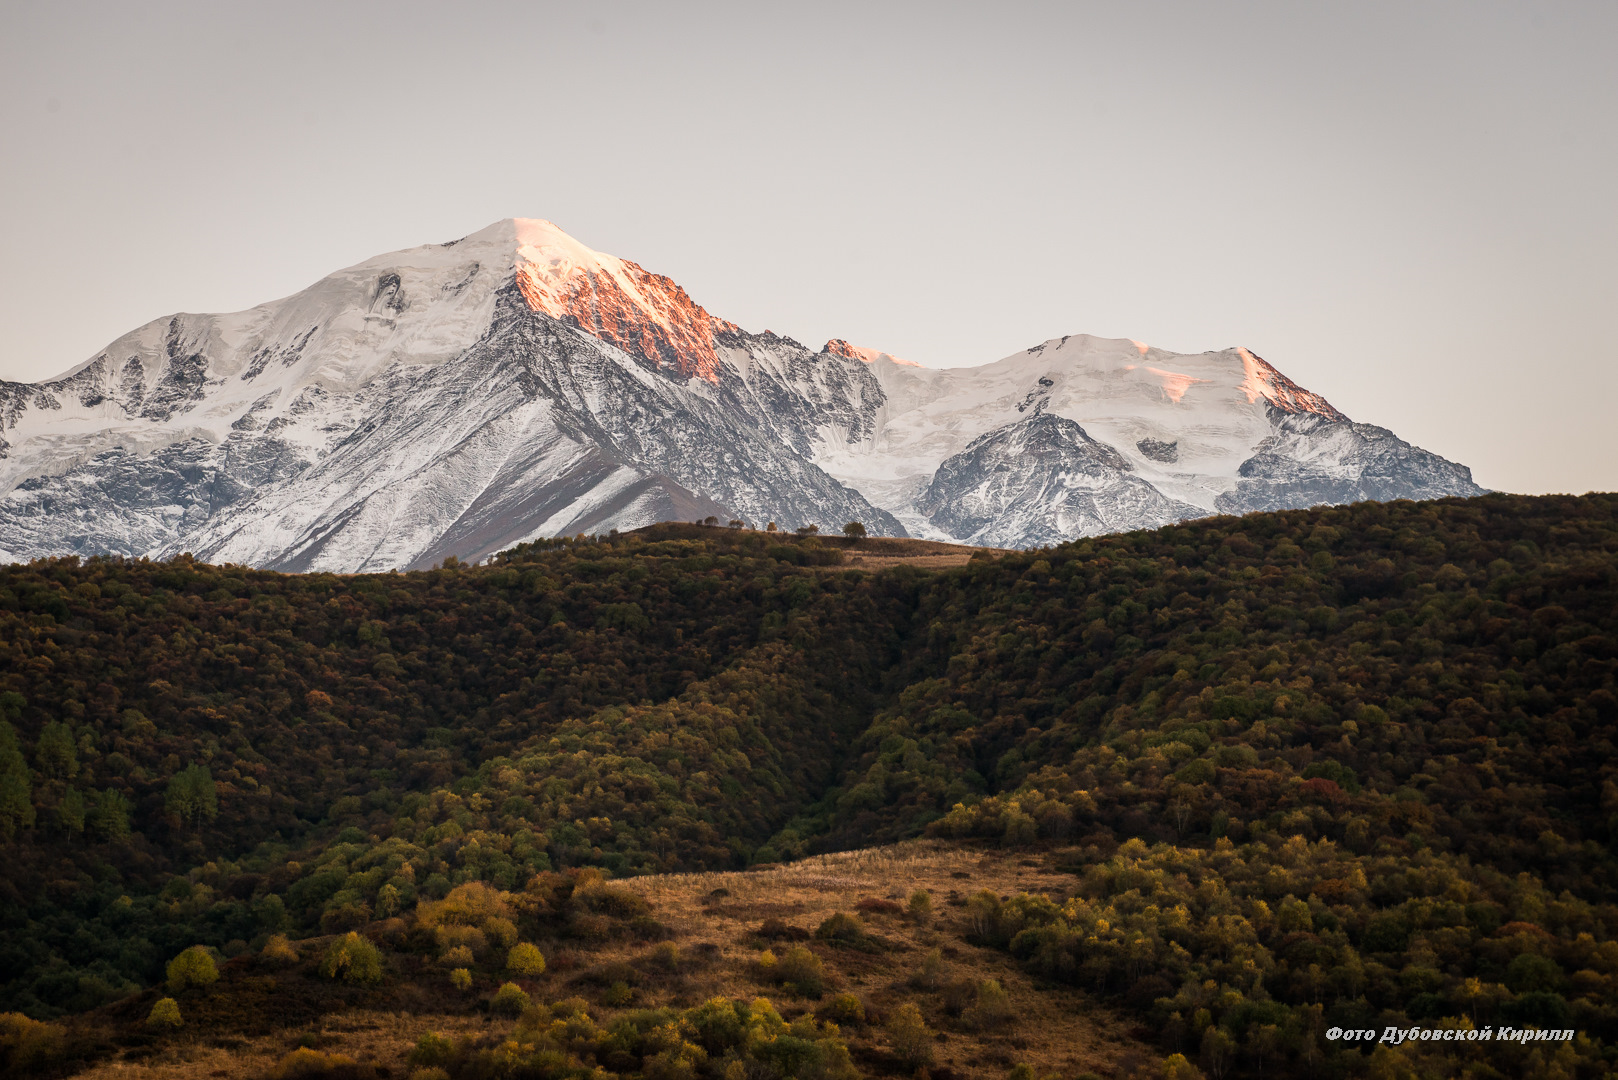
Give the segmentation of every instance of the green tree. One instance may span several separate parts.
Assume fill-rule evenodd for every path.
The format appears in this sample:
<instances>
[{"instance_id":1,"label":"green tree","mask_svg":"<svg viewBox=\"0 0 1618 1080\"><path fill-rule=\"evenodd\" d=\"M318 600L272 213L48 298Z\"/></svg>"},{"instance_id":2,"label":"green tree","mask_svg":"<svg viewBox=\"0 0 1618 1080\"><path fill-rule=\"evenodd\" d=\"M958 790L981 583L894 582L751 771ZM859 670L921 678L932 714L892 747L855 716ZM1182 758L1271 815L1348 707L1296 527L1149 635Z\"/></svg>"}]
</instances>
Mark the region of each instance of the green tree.
<instances>
[{"instance_id":1,"label":"green tree","mask_svg":"<svg viewBox=\"0 0 1618 1080\"><path fill-rule=\"evenodd\" d=\"M502 985L490 1000L490 1010L498 1014L512 1016L519 1016L532 1004L528 994L515 984L509 982Z\"/></svg>"},{"instance_id":2,"label":"green tree","mask_svg":"<svg viewBox=\"0 0 1618 1080\"><path fill-rule=\"evenodd\" d=\"M1163 1080L1201 1080L1202 1074L1183 1054L1175 1053L1164 1059L1162 1066L1162 1072Z\"/></svg>"},{"instance_id":3,"label":"green tree","mask_svg":"<svg viewBox=\"0 0 1618 1080\"><path fill-rule=\"evenodd\" d=\"M1552 959L1533 953L1522 953L1513 959L1507 967L1505 982L1514 993L1555 990L1563 979L1560 967Z\"/></svg>"},{"instance_id":4,"label":"green tree","mask_svg":"<svg viewBox=\"0 0 1618 1080\"><path fill-rule=\"evenodd\" d=\"M182 1026L183 1022L180 1010L177 1001L171 997L164 997L155 1002L147 1018L146 1023L149 1027L173 1029Z\"/></svg>"},{"instance_id":5,"label":"green tree","mask_svg":"<svg viewBox=\"0 0 1618 1080\"><path fill-rule=\"evenodd\" d=\"M87 823L92 832L104 840L116 842L128 837L130 830L129 818L130 808L128 800L119 790L109 788L92 794Z\"/></svg>"},{"instance_id":6,"label":"green tree","mask_svg":"<svg viewBox=\"0 0 1618 1080\"><path fill-rule=\"evenodd\" d=\"M70 726L62 721L52 721L45 724L38 739L35 752L36 763L41 772L48 777L71 779L78 772L77 751Z\"/></svg>"},{"instance_id":7,"label":"green tree","mask_svg":"<svg viewBox=\"0 0 1618 1080\"><path fill-rule=\"evenodd\" d=\"M31 776L19 747L15 730L9 722L0 721L0 838L11 840L18 830L32 826L35 821L35 812L32 802ZM21 697L9 693L7 697Z\"/></svg>"},{"instance_id":8,"label":"green tree","mask_svg":"<svg viewBox=\"0 0 1618 1080\"><path fill-rule=\"evenodd\" d=\"M506 965L507 969L520 976L532 976L544 973L546 966L544 958L540 950L532 944L524 942L513 946L508 953Z\"/></svg>"},{"instance_id":9,"label":"green tree","mask_svg":"<svg viewBox=\"0 0 1618 1080\"><path fill-rule=\"evenodd\" d=\"M56 809L57 824L65 831L74 834L82 833L85 827L87 812L87 804L84 794L76 788L68 788L64 793Z\"/></svg>"},{"instance_id":10,"label":"green tree","mask_svg":"<svg viewBox=\"0 0 1618 1080\"><path fill-rule=\"evenodd\" d=\"M216 982L220 977L212 954L204 946L195 945L182 952L166 965L167 986L171 993L177 993L189 987L203 987Z\"/></svg>"},{"instance_id":11,"label":"green tree","mask_svg":"<svg viewBox=\"0 0 1618 1080\"><path fill-rule=\"evenodd\" d=\"M355 931L350 931L329 948L320 965L320 974L326 978L360 984L380 982L382 976L382 958L378 949Z\"/></svg>"},{"instance_id":12,"label":"green tree","mask_svg":"<svg viewBox=\"0 0 1618 1080\"><path fill-rule=\"evenodd\" d=\"M997 980L991 979L978 983L975 1003L964 1012L963 1018L971 1025L980 1029L993 1029L1003 1025L1012 1019L1014 1013L1009 996Z\"/></svg>"},{"instance_id":13,"label":"green tree","mask_svg":"<svg viewBox=\"0 0 1618 1080\"><path fill-rule=\"evenodd\" d=\"M1230 1070L1234 1062L1236 1047L1233 1039L1222 1027L1210 1026L1204 1034L1201 1045L1201 1057L1204 1070L1217 1080L1221 1080Z\"/></svg>"},{"instance_id":14,"label":"green tree","mask_svg":"<svg viewBox=\"0 0 1618 1080\"><path fill-rule=\"evenodd\" d=\"M401 902L399 890L393 884L385 884L378 891L374 908L375 915L380 918L389 917L399 912Z\"/></svg>"},{"instance_id":15,"label":"green tree","mask_svg":"<svg viewBox=\"0 0 1618 1080\"><path fill-rule=\"evenodd\" d=\"M893 1012L886 1027L893 1054L909 1068L922 1068L932 1061L932 1038L918 1007L914 1002L905 1002Z\"/></svg>"},{"instance_id":16,"label":"green tree","mask_svg":"<svg viewBox=\"0 0 1618 1080\"><path fill-rule=\"evenodd\" d=\"M218 811L216 786L208 767L192 764L171 778L165 793L165 809L193 827L199 825L202 820L214 818Z\"/></svg>"}]
</instances>

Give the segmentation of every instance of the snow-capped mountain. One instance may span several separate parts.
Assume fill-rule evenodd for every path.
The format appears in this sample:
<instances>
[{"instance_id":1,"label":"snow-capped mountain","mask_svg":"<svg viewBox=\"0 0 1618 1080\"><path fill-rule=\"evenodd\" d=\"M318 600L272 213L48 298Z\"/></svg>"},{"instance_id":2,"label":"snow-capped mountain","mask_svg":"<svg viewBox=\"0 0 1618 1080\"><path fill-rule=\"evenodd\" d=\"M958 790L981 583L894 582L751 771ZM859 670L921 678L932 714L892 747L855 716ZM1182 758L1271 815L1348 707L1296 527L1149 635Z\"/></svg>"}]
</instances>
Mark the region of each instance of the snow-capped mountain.
<instances>
[{"instance_id":1,"label":"snow-capped mountain","mask_svg":"<svg viewBox=\"0 0 1618 1080\"><path fill-rule=\"evenodd\" d=\"M548 221L503 220L462 240L384 255L329 276L299 294L237 314L172 316L136 329L63 377L35 384L0 383L0 559L69 554L175 555L277 568L353 571L429 565L449 554L476 559L526 539L705 517L833 528L857 519L873 532L1018 546L1165 523L1202 514L1346 501L1481 493L1467 470L1373 427L1354 423L1244 349L1184 357L1125 340L1068 337L975 369L934 370L835 340L817 352L768 332L752 334L703 310L674 281L581 245Z\"/></svg>"},{"instance_id":2,"label":"snow-capped mountain","mask_svg":"<svg viewBox=\"0 0 1618 1080\"><path fill-rule=\"evenodd\" d=\"M991 430L942 463L915 503L934 527L954 536L968 536L981 545L1006 547L1056 544L1073 537L1164 525L1204 515L1202 508L1170 498L1135 473L1127 460L1111 447L1090 437L1079 424L1054 414L1036 412L1028 418Z\"/></svg>"}]
</instances>

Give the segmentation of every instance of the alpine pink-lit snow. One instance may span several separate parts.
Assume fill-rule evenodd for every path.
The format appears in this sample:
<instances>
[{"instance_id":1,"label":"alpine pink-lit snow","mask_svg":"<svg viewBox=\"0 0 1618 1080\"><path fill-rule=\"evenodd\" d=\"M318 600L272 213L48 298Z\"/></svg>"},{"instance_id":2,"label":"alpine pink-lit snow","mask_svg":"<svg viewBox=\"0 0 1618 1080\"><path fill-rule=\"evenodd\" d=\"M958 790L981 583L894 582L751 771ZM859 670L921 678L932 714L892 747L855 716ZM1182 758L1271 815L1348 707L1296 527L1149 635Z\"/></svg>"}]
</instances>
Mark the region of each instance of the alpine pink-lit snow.
<instances>
[{"instance_id":1,"label":"alpine pink-lit snow","mask_svg":"<svg viewBox=\"0 0 1618 1080\"><path fill-rule=\"evenodd\" d=\"M712 317L670 279L584 246L547 221L504 220L459 241L387 254L331 275L296 295L232 315L176 315L138 328L64 376L37 384L0 383L0 559L109 553L163 557L187 550L206 560L279 568L356 571L427 565L450 554L473 560L527 539L705 517L833 528L857 519L871 531L1016 547L1163 524L1197 515L1378 499L1480 494L1467 469L1345 416L1244 348L1182 356L1126 339L1060 338L979 368L936 370L836 339L819 351Z\"/></svg>"}]
</instances>

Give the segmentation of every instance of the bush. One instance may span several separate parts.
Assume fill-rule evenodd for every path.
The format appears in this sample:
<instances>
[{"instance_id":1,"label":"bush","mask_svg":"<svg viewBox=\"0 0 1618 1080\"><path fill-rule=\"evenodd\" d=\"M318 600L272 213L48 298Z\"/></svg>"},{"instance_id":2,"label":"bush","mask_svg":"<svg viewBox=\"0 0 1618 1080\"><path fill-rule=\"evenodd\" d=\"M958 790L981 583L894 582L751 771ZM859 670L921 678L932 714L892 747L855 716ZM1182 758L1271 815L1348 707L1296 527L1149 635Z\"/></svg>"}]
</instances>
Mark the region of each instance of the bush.
<instances>
[{"instance_id":1,"label":"bush","mask_svg":"<svg viewBox=\"0 0 1618 1080\"><path fill-rule=\"evenodd\" d=\"M1201 1080L1204 1074L1182 1054L1176 1053L1164 1059L1162 1069L1163 1080ZM1086 1076L1094 1078L1095 1074L1081 1074L1076 1080L1086 1080Z\"/></svg>"},{"instance_id":2,"label":"bush","mask_svg":"<svg viewBox=\"0 0 1618 1080\"><path fill-rule=\"evenodd\" d=\"M812 935L805 929L787 924L781 919L773 917L765 920L756 932L757 936L769 940L808 940Z\"/></svg>"},{"instance_id":3,"label":"bush","mask_svg":"<svg viewBox=\"0 0 1618 1080\"><path fill-rule=\"evenodd\" d=\"M450 983L456 989L464 992L470 989L472 985L472 977L470 971L464 967L458 967L450 972Z\"/></svg>"},{"instance_id":4,"label":"bush","mask_svg":"<svg viewBox=\"0 0 1618 1080\"><path fill-rule=\"evenodd\" d=\"M788 989L808 998L818 998L824 993L824 971L821 959L802 945L794 945L782 956L775 969L775 980Z\"/></svg>"},{"instance_id":5,"label":"bush","mask_svg":"<svg viewBox=\"0 0 1618 1080\"><path fill-rule=\"evenodd\" d=\"M895 1010L886 1026L891 1048L895 1056L908 1068L923 1068L932 1061L932 1038L918 1007L914 1002L906 1002Z\"/></svg>"},{"instance_id":6,"label":"bush","mask_svg":"<svg viewBox=\"0 0 1618 1080\"><path fill-rule=\"evenodd\" d=\"M909 916L918 923L923 923L932 916L932 902L930 894L926 890L916 889L909 897L907 908Z\"/></svg>"},{"instance_id":7,"label":"bush","mask_svg":"<svg viewBox=\"0 0 1618 1080\"><path fill-rule=\"evenodd\" d=\"M442 925L435 928L434 932L436 943L445 955L460 948L474 955L483 955L489 947L488 938L483 929L476 927L460 925Z\"/></svg>"},{"instance_id":8,"label":"bush","mask_svg":"<svg viewBox=\"0 0 1618 1080\"><path fill-rule=\"evenodd\" d=\"M524 942L514 945L507 954L506 969L520 976L530 977L542 974L546 969L545 960L540 950L532 944Z\"/></svg>"},{"instance_id":9,"label":"bush","mask_svg":"<svg viewBox=\"0 0 1618 1080\"><path fill-rule=\"evenodd\" d=\"M815 931L815 938L825 941L844 944L853 944L865 940L864 928L856 916L843 912L837 912L822 922Z\"/></svg>"},{"instance_id":10,"label":"bush","mask_svg":"<svg viewBox=\"0 0 1618 1080\"><path fill-rule=\"evenodd\" d=\"M429 1030L420 1036L408 1059L410 1066L427 1067L442 1067L450 1062L454 1054L454 1044L450 1039Z\"/></svg>"},{"instance_id":11,"label":"bush","mask_svg":"<svg viewBox=\"0 0 1618 1080\"><path fill-rule=\"evenodd\" d=\"M977 985L968 979L958 978L944 985L942 989L942 1003L947 1015L960 1018L975 1001L977 994Z\"/></svg>"},{"instance_id":12,"label":"bush","mask_svg":"<svg viewBox=\"0 0 1618 1080\"><path fill-rule=\"evenodd\" d=\"M430 929L443 925L480 926L492 918L509 919L512 913L509 905L510 895L481 882L470 882L454 887L441 901L420 901L417 906L418 925Z\"/></svg>"},{"instance_id":13,"label":"bush","mask_svg":"<svg viewBox=\"0 0 1618 1080\"><path fill-rule=\"evenodd\" d=\"M984 1030L996 1028L1010 1021L1014 1014L1009 996L997 980L990 979L977 984L975 1003L964 1012L963 1019L972 1026Z\"/></svg>"},{"instance_id":14,"label":"bush","mask_svg":"<svg viewBox=\"0 0 1618 1080\"><path fill-rule=\"evenodd\" d=\"M146 1019L146 1026L159 1029L172 1029L182 1026L183 1021L177 1001L171 997L164 997L155 1002Z\"/></svg>"},{"instance_id":15,"label":"bush","mask_svg":"<svg viewBox=\"0 0 1618 1080\"><path fill-rule=\"evenodd\" d=\"M492 917L484 921L483 931L488 941L500 948L509 948L516 942L518 935L516 927L509 919L501 917Z\"/></svg>"},{"instance_id":16,"label":"bush","mask_svg":"<svg viewBox=\"0 0 1618 1080\"><path fill-rule=\"evenodd\" d=\"M915 989L936 990L942 985L945 974L945 967L941 951L935 947L924 957L920 966L910 979L910 985Z\"/></svg>"},{"instance_id":17,"label":"bush","mask_svg":"<svg viewBox=\"0 0 1618 1080\"><path fill-rule=\"evenodd\" d=\"M724 997L714 997L686 1013L685 1019L694 1033L695 1042L715 1057L744 1042L747 1034L745 1007Z\"/></svg>"},{"instance_id":18,"label":"bush","mask_svg":"<svg viewBox=\"0 0 1618 1080\"><path fill-rule=\"evenodd\" d=\"M864 1023L866 1017L863 1005L859 998L850 992L836 995L819 1007L815 1013L817 1019L842 1025L852 1025Z\"/></svg>"},{"instance_id":19,"label":"bush","mask_svg":"<svg viewBox=\"0 0 1618 1080\"><path fill-rule=\"evenodd\" d=\"M288 965L296 963L299 959L299 954L285 935L281 934L276 934L271 936L260 951L259 957L262 962L280 965Z\"/></svg>"},{"instance_id":20,"label":"bush","mask_svg":"<svg viewBox=\"0 0 1618 1080\"><path fill-rule=\"evenodd\" d=\"M500 987L490 1000L491 1012L512 1017L520 1016L532 1003L529 995L514 983L508 982Z\"/></svg>"},{"instance_id":21,"label":"bush","mask_svg":"<svg viewBox=\"0 0 1618 1080\"><path fill-rule=\"evenodd\" d=\"M650 906L643 896L628 889L595 881L574 890L573 899L585 910L613 918L626 920L649 914Z\"/></svg>"},{"instance_id":22,"label":"bush","mask_svg":"<svg viewBox=\"0 0 1618 1080\"><path fill-rule=\"evenodd\" d=\"M445 966L454 968L465 967L469 968L474 962L474 956L472 950L464 945L457 945L446 950L440 957L440 962Z\"/></svg>"},{"instance_id":23,"label":"bush","mask_svg":"<svg viewBox=\"0 0 1618 1080\"><path fill-rule=\"evenodd\" d=\"M572 997L552 1003L550 1007L552 1013L555 1017L563 1019L588 1018L588 1003L581 997Z\"/></svg>"},{"instance_id":24,"label":"bush","mask_svg":"<svg viewBox=\"0 0 1618 1080\"><path fill-rule=\"evenodd\" d=\"M602 996L602 1004L612 1007L622 1007L630 1004L634 1001L635 992L626 981L619 980L612 983L604 992Z\"/></svg>"},{"instance_id":25,"label":"bush","mask_svg":"<svg viewBox=\"0 0 1618 1080\"><path fill-rule=\"evenodd\" d=\"M380 982L382 975L382 959L379 950L356 932L351 931L330 947L320 965L320 974L327 979L341 979L347 983L363 984Z\"/></svg>"},{"instance_id":26,"label":"bush","mask_svg":"<svg viewBox=\"0 0 1618 1080\"><path fill-rule=\"evenodd\" d=\"M46 1066L61 1056L66 1045L65 1030L58 1025L36 1021L20 1013L0 1013L0 1074L17 1075Z\"/></svg>"},{"instance_id":27,"label":"bush","mask_svg":"<svg viewBox=\"0 0 1618 1080\"><path fill-rule=\"evenodd\" d=\"M171 993L177 993L189 987L201 987L217 982L219 975L216 964L209 950L200 945L194 945L181 953L166 965L167 986Z\"/></svg>"},{"instance_id":28,"label":"bush","mask_svg":"<svg viewBox=\"0 0 1618 1080\"><path fill-rule=\"evenodd\" d=\"M904 910L899 904L891 900L867 897L858 901L855 906L857 911L882 914L895 914Z\"/></svg>"},{"instance_id":29,"label":"bush","mask_svg":"<svg viewBox=\"0 0 1618 1080\"><path fill-rule=\"evenodd\" d=\"M351 1057L342 1054L325 1052L307 1047L299 1047L283 1057L271 1075L274 1080L352 1080L374 1076L374 1069L367 1065L360 1065Z\"/></svg>"}]
</instances>

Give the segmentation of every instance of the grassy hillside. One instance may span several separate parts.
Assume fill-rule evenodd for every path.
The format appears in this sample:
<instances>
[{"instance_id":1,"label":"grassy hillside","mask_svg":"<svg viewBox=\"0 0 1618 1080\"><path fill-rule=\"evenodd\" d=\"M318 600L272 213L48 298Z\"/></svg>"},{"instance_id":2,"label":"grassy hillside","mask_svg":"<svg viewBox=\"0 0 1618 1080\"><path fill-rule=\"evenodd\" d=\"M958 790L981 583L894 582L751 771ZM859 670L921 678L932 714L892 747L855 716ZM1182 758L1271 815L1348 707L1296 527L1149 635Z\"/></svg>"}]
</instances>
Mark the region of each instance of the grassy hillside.
<instances>
[{"instance_id":1,"label":"grassy hillside","mask_svg":"<svg viewBox=\"0 0 1618 1080\"><path fill-rule=\"evenodd\" d=\"M510 551L494 565L375 576L288 576L197 564L67 560L0 569L0 821L10 873L0 883L0 1007L64 1024L59 1059L150 1051L144 1018L169 961L196 944L247 973L289 938L314 1016L375 1007L408 1013L485 1008L501 971L503 928L463 958L476 993L450 995L433 911L477 882L508 895L507 926L549 955L688 934L675 915L569 907L581 866L617 877L736 869L926 834L949 850L1016 853L1060 873L1047 891L959 890L959 932L981 956L1004 955L1050 994L1088 994L1145 1022L1161 1054L1213 1074L1336 1074L1603 1075L1618 1039L1618 786L1610 743L1618 720L1618 498L1491 497L1223 518L927 570L890 562L963 557L685 525ZM1324 1039L1327 1029L1418 1025L1573 1027L1575 1043L1377 1049ZM313 957L351 931L378 947L379 984L323 980ZM208 1020L161 1039L244 1037L248 1020L219 989L187 991ZM639 1043L615 1057L600 1045L552 1068L658 1074L657 1054ZM961 1023L957 1002L926 981L897 990L933 1029ZM885 1028L848 1052L859 1072L903 1071ZM469 1044L437 1065L457 1075L527 1075L532 1063L490 1064ZM673 1068L728 1078L723 1052ZM760 1076L796 1073L727 1048ZM984 1055L946 1067L994 1075ZM0 1048L46 1037L0 1032Z\"/></svg>"}]
</instances>

